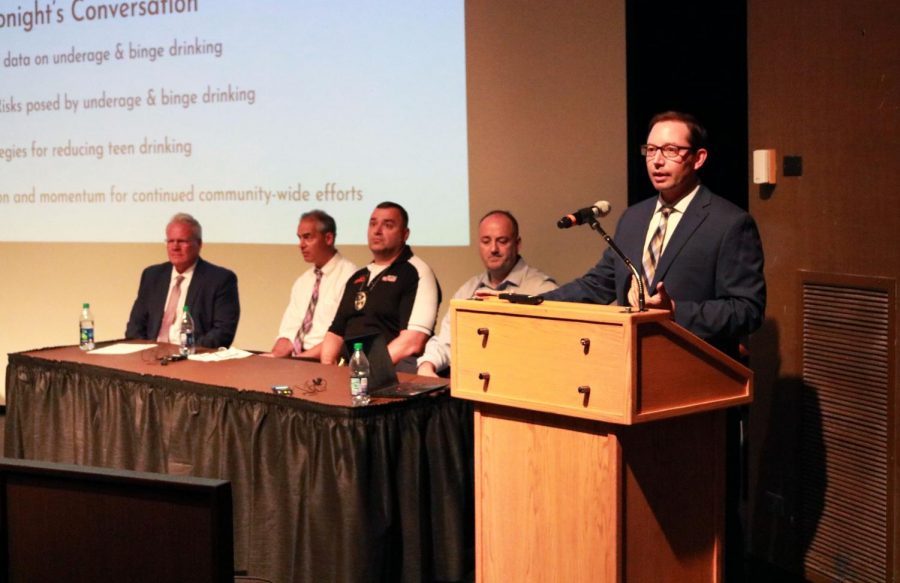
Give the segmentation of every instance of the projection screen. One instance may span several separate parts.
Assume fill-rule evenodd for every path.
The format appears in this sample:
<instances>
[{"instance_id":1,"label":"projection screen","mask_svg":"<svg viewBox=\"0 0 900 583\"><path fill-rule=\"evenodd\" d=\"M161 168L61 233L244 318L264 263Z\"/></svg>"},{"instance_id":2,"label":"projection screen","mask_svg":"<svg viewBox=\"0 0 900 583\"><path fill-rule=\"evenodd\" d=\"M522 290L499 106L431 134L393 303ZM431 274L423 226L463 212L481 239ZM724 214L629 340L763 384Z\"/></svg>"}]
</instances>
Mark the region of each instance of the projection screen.
<instances>
[{"instance_id":1,"label":"projection screen","mask_svg":"<svg viewBox=\"0 0 900 583\"><path fill-rule=\"evenodd\" d=\"M359 1L246 2L201 0L154 0L130 1L46 0L4 4L0 16L0 125L0 240L31 242L155 242L161 239L161 226L176 211L192 212L203 223L207 241L239 243L284 243L300 212L320 207L338 218L344 244L365 244L365 226L373 206L384 199L402 203L414 218L416 245L468 245L468 199L463 2Z\"/></svg>"}]
</instances>

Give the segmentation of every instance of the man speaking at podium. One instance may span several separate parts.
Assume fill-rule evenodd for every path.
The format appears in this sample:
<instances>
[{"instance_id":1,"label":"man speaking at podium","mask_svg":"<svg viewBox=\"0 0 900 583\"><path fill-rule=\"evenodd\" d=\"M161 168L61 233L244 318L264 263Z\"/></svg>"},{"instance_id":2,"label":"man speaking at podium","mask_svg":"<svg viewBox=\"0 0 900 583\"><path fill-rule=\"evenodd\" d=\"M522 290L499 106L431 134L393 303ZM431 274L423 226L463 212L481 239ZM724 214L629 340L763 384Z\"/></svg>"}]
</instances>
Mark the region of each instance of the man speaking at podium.
<instances>
[{"instance_id":1,"label":"man speaking at podium","mask_svg":"<svg viewBox=\"0 0 900 583\"><path fill-rule=\"evenodd\" d=\"M759 328L763 322L766 300L766 287L763 272L763 252L756 224L748 213L713 193L700 183L697 173L707 159L706 131L693 116L678 112L664 112L651 119L649 137L641 149L650 179L659 194L626 209L617 225L615 242L637 268L648 294L646 307L669 310L674 321L732 357L739 358L740 339ZM598 263L584 276L542 296L554 300L638 306L638 287L631 271L611 249L607 249ZM729 581L739 581L743 557L743 538L740 513L742 476L744 469L740 412L733 409L728 412L726 428L725 572Z\"/></svg>"},{"instance_id":2,"label":"man speaking at podium","mask_svg":"<svg viewBox=\"0 0 900 583\"><path fill-rule=\"evenodd\" d=\"M166 229L166 245L169 262L147 267L142 274L137 298L134 303L126 329L126 338L133 338L178 343L181 310L184 305L188 305L195 324L196 345L213 348L230 346L235 335L240 313L237 277L233 272L205 261L199 256L202 245L202 227L194 217L184 212L172 217Z\"/></svg>"},{"instance_id":3,"label":"man speaking at podium","mask_svg":"<svg viewBox=\"0 0 900 583\"><path fill-rule=\"evenodd\" d=\"M713 193L700 182L698 172L707 159L706 131L692 115L677 112L664 112L651 119L648 141L641 147L649 177L659 194L630 207L624 212L616 228L615 242L638 269L647 291L646 307L671 311L674 321L734 358L739 357L739 340L760 327L763 321L766 301L766 287L763 272L763 252L756 224L748 213ZM638 287L630 270L611 249L607 249L597 264L583 276L542 296L550 300L638 306Z\"/></svg>"}]
</instances>

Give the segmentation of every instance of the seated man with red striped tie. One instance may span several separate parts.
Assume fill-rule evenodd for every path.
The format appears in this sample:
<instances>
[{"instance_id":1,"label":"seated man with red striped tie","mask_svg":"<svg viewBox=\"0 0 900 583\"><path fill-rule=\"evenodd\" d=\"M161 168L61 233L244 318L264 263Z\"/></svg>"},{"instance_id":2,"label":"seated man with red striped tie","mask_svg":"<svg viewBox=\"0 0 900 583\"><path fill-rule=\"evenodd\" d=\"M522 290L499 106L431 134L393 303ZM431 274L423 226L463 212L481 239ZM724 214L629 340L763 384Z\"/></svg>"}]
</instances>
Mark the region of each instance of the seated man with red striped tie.
<instances>
[{"instance_id":1,"label":"seated man with red striped tie","mask_svg":"<svg viewBox=\"0 0 900 583\"><path fill-rule=\"evenodd\" d=\"M202 227L193 216L181 212L171 218L166 229L166 246L169 261L148 267L142 273L138 293L127 324L125 336L130 339L144 339L179 344L181 309L187 304L194 321L196 345L212 348L229 347L234 339L240 314L237 276L231 271L208 262L199 257L202 244Z\"/></svg>"},{"instance_id":2,"label":"seated man with red striped tie","mask_svg":"<svg viewBox=\"0 0 900 583\"><path fill-rule=\"evenodd\" d=\"M263 356L282 357L289 356L318 359L321 352L321 343L335 315L347 281L357 268L354 263L343 257L335 247L336 223L330 215L320 210L312 210L301 215L297 231L299 247L305 261L314 265L296 280L292 289L289 303L282 318L278 337L271 351Z\"/></svg>"}]
</instances>

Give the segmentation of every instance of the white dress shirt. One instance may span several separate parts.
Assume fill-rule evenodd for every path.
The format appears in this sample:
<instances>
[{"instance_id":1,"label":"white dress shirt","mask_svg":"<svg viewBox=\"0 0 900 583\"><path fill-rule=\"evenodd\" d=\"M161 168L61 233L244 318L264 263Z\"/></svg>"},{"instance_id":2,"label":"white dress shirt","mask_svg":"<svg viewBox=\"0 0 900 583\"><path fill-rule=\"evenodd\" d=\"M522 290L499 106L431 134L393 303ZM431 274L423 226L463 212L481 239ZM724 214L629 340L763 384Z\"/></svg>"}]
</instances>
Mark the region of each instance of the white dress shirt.
<instances>
[{"instance_id":1,"label":"white dress shirt","mask_svg":"<svg viewBox=\"0 0 900 583\"><path fill-rule=\"evenodd\" d=\"M179 274L173 265L171 272L171 277L165 305L167 306L176 280L179 275L185 278L181 281L179 302L177 303L174 322L170 325L168 333L168 342L175 344L180 344L180 331L183 308L185 304L189 287L197 264L195 263L183 272Z\"/></svg>"},{"instance_id":2,"label":"white dress shirt","mask_svg":"<svg viewBox=\"0 0 900 583\"><path fill-rule=\"evenodd\" d=\"M307 350L321 343L333 320L347 281L358 268L338 252L322 267L323 276L320 284L318 301L314 312L312 326L303 339L303 349ZM293 285L289 302L281 321L278 336L293 342L302 326L311 297L316 278L315 269L311 267L299 277Z\"/></svg>"},{"instance_id":3,"label":"white dress shirt","mask_svg":"<svg viewBox=\"0 0 900 583\"><path fill-rule=\"evenodd\" d=\"M699 183L690 193L683 197L672 207L674 212L670 213L667 222L666 230L662 246L660 252L660 258L668 243L676 229L684 213L700 188ZM664 204L661 198L658 198L656 208L650 222L646 236L643 249L646 250L649 246L653 236L656 232L661 218L661 214L660 210Z\"/></svg>"}]
</instances>

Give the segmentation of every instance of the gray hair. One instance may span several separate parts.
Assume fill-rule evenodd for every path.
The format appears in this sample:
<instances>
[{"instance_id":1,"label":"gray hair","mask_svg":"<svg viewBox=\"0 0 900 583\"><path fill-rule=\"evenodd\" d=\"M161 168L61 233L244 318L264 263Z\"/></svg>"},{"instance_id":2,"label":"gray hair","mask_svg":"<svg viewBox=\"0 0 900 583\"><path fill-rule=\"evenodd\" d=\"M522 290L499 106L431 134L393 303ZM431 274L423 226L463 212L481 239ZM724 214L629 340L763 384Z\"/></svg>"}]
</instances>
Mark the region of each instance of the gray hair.
<instances>
[{"instance_id":1,"label":"gray hair","mask_svg":"<svg viewBox=\"0 0 900 583\"><path fill-rule=\"evenodd\" d=\"M198 221L191 215L187 213L180 212L175 214L170 220L167 226L176 223L188 224L191 227L192 235L197 241L202 241L202 227Z\"/></svg>"},{"instance_id":2,"label":"gray hair","mask_svg":"<svg viewBox=\"0 0 900 583\"><path fill-rule=\"evenodd\" d=\"M300 222L309 218L315 220L318 224L318 231L323 234L330 233L336 237L336 222L329 214L324 211L317 209L316 209L303 213L300 218Z\"/></svg>"}]
</instances>

